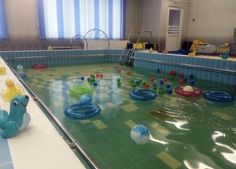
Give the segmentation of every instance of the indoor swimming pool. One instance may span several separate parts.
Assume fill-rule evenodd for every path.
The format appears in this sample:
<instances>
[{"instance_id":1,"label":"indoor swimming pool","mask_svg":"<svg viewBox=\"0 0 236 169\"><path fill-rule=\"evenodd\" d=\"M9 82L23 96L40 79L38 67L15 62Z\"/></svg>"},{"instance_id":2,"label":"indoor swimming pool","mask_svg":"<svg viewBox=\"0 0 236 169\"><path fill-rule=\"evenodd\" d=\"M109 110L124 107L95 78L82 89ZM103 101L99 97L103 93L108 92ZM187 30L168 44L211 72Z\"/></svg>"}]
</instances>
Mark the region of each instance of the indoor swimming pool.
<instances>
[{"instance_id":1,"label":"indoor swimming pool","mask_svg":"<svg viewBox=\"0 0 236 169\"><path fill-rule=\"evenodd\" d=\"M179 86L179 75L173 76L164 73L160 70L156 71L147 71L143 69L134 69L125 67L118 64L111 63L107 64L92 64L72 66L54 67L49 67L46 69L26 69L27 78L26 82L32 90L54 114L57 118L70 133L79 143L95 163L102 169L119 169L123 168L130 169L144 168L148 169L159 168L164 169L173 168L198 168L231 169L235 168L236 162L236 101L228 103L217 103L206 100L202 97L191 98L179 96L175 93L174 89ZM87 79L92 76L95 76L95 81L91 85L92 102L101 108L101 113L91 119L77 120L69 118L64 114L64 110L69 106L78 103L79 97L71 97L70 90L77 85L88 85ZM217 82L204 81L193 77L192 85L204 91L209 90L218 90L227 91L235 96L236 92L233 86ZM156 83L157 91L157 96L154 100L146 101L133 100L130 96L130 90L135 87L138 88L150 88ZM150 131L149 141L141 145L136 143L130 136L131 130L136 124L142 124ZM169 84L173 90L172 94L163 93L159 94L158 90L161 78L164 80L163 85ZM191 85L188 79L183 85ZM189 78L189 74L185 74L184 77Z\"/></svg>"}]
</instances>

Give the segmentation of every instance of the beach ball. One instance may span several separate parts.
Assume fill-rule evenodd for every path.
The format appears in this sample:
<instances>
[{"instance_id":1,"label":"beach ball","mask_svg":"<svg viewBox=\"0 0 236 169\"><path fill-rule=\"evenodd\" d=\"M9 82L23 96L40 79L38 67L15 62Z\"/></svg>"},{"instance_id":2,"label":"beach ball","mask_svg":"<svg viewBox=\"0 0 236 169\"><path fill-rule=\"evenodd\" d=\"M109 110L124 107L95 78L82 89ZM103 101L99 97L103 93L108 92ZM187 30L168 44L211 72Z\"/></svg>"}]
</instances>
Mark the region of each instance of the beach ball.
<instances>
[{"instance_id":1,"label":"beach ball","mask_svg":"<svg viewBox=\"0 0 236 169\"><path fill-rule=\"evenodd\" d=\"M23 69L24 69L22 65L17 65L17 70L19 71L23 71Z\"/></svg>"},{"instance_id":2,"label":"beach ball","mask_svg":"<svg viewBox=\"0 0 236 169\"><path fill-rule=\"evenodd\" d=\"M92 96L88 94L85 94L81 96L79 102L79 103L86 104L90 104L92 101Z\"/></svg>"},{"instance_id":3,"label":"beach ball","mask_svg":"<svg viewBox=\"0 0 236 169\"><path fill-rule=\"evenodd\" d=\"M130 137L131 135L132 141L133 139L135 143L140 145L145 144L149 141L149 131L144 125L138 124L139 125L135 125L131 130Z\"/></svg>"}]
</instances>

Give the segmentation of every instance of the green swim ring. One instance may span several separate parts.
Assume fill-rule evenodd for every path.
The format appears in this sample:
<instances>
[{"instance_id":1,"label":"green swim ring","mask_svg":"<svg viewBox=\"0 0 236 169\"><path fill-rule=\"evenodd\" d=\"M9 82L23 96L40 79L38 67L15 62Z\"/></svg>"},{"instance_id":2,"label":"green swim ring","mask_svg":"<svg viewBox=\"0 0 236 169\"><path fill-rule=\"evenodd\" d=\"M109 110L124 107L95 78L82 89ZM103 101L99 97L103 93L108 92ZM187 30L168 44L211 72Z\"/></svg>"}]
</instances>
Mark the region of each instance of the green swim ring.
<instances>
[{"instance_id":1,"label":"green swim ring","mask_svg":"<svg viewBox=\"0 0 236 169\"><path fill-rule=\"evenodd\" d=\"M74 98L79 97L82 95L87 94L91 94L93 91L92 85L91 87L89 84L85 84L83 85L77 85L69 89L69 95L72 97L76 97Z\"/></svg>"}]
</instances>

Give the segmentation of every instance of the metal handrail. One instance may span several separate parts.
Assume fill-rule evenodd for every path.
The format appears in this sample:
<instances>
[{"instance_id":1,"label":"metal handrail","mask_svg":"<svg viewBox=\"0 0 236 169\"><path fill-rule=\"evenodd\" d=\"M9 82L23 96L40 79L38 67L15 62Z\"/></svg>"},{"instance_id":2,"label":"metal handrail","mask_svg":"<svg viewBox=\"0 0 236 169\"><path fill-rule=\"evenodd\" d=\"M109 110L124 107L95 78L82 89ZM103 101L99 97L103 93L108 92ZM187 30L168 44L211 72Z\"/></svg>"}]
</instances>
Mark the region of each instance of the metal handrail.
<instances>
[{"instance_id":1,"label":"metal handrail","mask_svg":"<svg viewBox=\"0 0 236 169\"><path fill-rule=\"evenodd\" d=\"M71 38L70 42L72 46L73 44L72 45L73 41L74 40L75 40L79 38L83 40L84 42L85 40L85 49L88 49L88 43L86 38L85 37L85 36L78 34L76 35L75 35Z\"/></svg>"},{"instance_id":2,"label":"metal handrail","mask_svg":"<svg viewBox=\"0 0 236 169\"><path fill-rule=\"evenodd\" d=\"M141 31L133 30L129 33L127 40L127 42L130 42L130 39L133 34L138 34L139 36L140 32ZM127 57L126 56L125 54L126 50L126 45L125 48L123 50L121 56L120 54L119 62L122 62L123 57ZM125 58L125 59L126 59L127 58Z\"/></svg>"},{"instance_id":3,"label":"metal handrail","mask_svg":"<svg viewBox=\"0 0 236 169\"><path fill-rule=\"evenodd\" d=\"M53 121L60 130L66 137L67 139L73 143L75 148L87 163L92 169L99 169L99 168L96 164L89 156L87 153L82 147L79 142L75 140L71 134L69 132L56 117L47 107L38 97L28 86L24 81L17 73L15 70L8 65L11 69L13 73L14 73L25 88L26 88L29 93L38 104L44 111L43 112L47 114Z\"/></svg>"},{"instance_id":4,"label":"metal handrail","mask_svg":"<svg viewBox=\"0 0 236 169\"><path fill-rule=\"evenodd\" d=\"M130 41L130 39L131 35L136 34L138 34L138 38L136 42L134 47L133 48L131 52L129 52L124 56L126 49L126 47L123 51L120 57L119 61L122 62L123 57L125 57L124 59L125 63L127 60L127 63L131 63L131 59L133 59L133 57L132 57L134 54L136 47L137 49L138 44L144 33L147 33L151 36L149 37L152 44L153 43L154 45L153 35L152 37L152 32L147 30L144 30L140 32L141 31L134 31L134 30L130 32L128 37L128 41ZM144 49L144 46L142 43L143 47ZM128 57L128 61L127 59Z\"/></svg>"},{"instance_id":5,"label":"metal handrail","mask_svg":"<svg viewBox=\"0 0 236 169\"><path fill-rule=\"evenodd\" d=\"M102 32L105 36L107 40L108 45L108 49L110 49L110 41L106 33L102 30L97 28L94 28L92 29L87 32L86 32L84 36L87 41L88 39L86 37L89 33L99 31L97 32Z\"/></svg>"}]
</instances>

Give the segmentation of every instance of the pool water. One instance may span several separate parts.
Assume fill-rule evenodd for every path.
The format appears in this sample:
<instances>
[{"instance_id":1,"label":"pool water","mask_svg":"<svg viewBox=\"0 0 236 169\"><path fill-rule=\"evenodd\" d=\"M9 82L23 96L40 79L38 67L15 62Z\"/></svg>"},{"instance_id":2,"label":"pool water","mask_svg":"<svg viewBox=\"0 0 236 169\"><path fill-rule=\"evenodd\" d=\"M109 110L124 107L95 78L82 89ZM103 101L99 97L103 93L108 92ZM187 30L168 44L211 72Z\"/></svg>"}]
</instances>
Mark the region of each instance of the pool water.
<instances>
[{"instance_id":1,"label":"pool water","mask_svg":"<svg viewBox=\"0 0 236 169\"><path fill-rule=\"evenodd\" d=\"M177 168L215 168L230 169L236 168L236 102L225 104L218 104L207 101L203 98L194 99L184 98L179 96L173 92L171 95L165 94L159 95L154 101L136 101L129 97L129 92L132 87L130 80L141 79L148 82L150 78L159 84L159 80L164 77L168 77L173 88L178 87L178 78L172 78L166 74L153 72L142 70L134 70L126 68L116 64L95 64L91 65L85 65L62 67L53 67L43 70L36 70L30 69L26 70L28 77L27 83L30 87L41 99L89 154L101 169L151 169L158 168L162 169ZM87 83L86 80L81 80L82 75L86 79L92 74L99 74L103 74L102 78L96 78L97 86L93 88L92 98L94 103L99 105L101 109L101 113L97 116L86 120L74 120L69 118L64 115L65 108L78 102L78 98L76 99L69 96L68 90L75 85ZM140 145L135 143L131 138L130 134L131 130L136 124L143 124L150 132L150 139L146 144ZM204 90L215 89L227 90L235 95L235 92L232 86L222 84L203 81L195 78L195 86ZM117 86L117 79L121 78L121 86Z\"/></svg>"}]
</instances>

